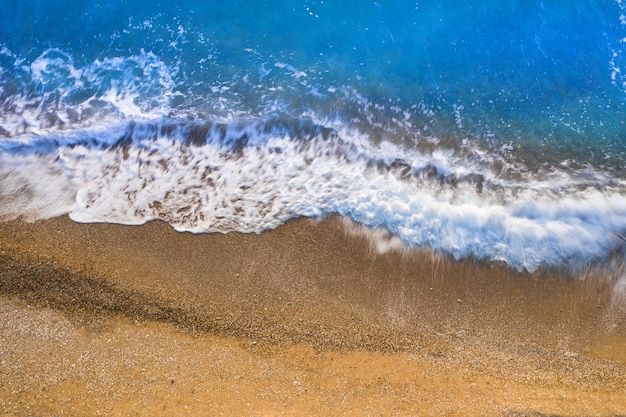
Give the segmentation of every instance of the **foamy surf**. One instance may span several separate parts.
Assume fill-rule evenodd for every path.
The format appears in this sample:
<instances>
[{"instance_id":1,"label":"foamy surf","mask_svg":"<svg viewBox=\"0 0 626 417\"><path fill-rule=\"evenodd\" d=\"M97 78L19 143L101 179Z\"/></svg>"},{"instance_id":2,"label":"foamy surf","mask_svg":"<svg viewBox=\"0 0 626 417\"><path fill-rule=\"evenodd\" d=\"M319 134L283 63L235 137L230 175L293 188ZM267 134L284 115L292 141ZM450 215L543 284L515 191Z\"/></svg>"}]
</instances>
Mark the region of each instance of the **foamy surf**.
<instances>
[{"instance_id":1,"label":"foamy surf","mask_svg":"<svg viewBox=\"0 0 626 417\"><path fill-rule=\"evenodd\" d=\"M32 219L68 214L76 222L110 222L135 225L158 219L170 223L176 230L196 233L231 232L257 233L277 227L290 219L338 214L368 227L386 230L408 247L428 247L458 259L471 258L505 263L516 269L533 271L540 267L580 266L606 259L624 246L626 230L625 183L590 173L551 172L544 175L505 168L488 158L472 159L467 154L439 148L427 153L387 142L371 143L360 132L323 126L308 120L246 120L228 123L162 119L151 121L131 121L108 127L62 130L47 134L29 134L0 142L0 170L1 216L6 219L21 216Z\"/></svg>"}]
</instances>

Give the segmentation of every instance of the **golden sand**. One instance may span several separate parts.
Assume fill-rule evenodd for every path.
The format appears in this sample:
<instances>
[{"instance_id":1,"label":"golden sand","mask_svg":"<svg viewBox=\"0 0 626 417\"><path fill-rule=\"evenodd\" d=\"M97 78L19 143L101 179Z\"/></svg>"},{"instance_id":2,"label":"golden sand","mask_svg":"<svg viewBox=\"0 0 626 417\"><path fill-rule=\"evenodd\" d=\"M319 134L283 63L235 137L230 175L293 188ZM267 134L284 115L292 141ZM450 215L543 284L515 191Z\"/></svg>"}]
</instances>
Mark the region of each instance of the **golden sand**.
<instances>
[{"instance_id":1,"label":"golden sand","mask_svg":"<svg viewBox=\"0 0 626 417\"><path fill-rule=\"evenodd\" d=\"M333 217L318 223L300 219L261 235L194 235L174 232L168 225L156 222L138 227L98 224L78 225L63 217L31 224L18 221L0 223L0 411L14 416L81 415L302 415L599 416L626 415L626 306L605 277L590 275L581 280L518 273L503 267L454 262L425 251L394 251L383 255L374 253L365 237L345 234L343 222Z\"/></svg>"}]
</instances>

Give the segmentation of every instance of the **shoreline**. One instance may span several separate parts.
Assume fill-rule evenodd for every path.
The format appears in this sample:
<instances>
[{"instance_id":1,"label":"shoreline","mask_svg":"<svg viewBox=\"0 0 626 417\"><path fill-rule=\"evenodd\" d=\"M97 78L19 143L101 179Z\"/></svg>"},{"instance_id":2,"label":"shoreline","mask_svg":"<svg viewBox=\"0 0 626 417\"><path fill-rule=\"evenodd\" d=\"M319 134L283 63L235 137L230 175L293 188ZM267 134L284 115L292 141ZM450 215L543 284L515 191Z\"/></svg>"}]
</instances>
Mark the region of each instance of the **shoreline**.
<instances>
[{"instance_id":1,"label":"shoreline","mask_svg":"<svg viewBox=\"0 0 626 417\"><path fill-rule=\"evenodd\" d=\"M365 235L348 231L342 219L332 217L318 222L300 219L259 235L195 235L177 232L164 223L154 222L141 226L72 223L66 216L33 223L14 221L0 223L0 296L3 300L0 352L12 361L1 366L0 405L18 415L31 408L79 416L78 397L89 410L95 407L114 414L137 408L139 416L149 409L160 415L170 415L174 403L180 405L179 415L203 412L237 415L324 415L339 411L347 415L363 415L372 410L399 415L443 411L451 415L617 415L626 413L626 317L622 300L615 301L611 284L591 275L582 280L519 273L498 265L484 266L468 261L455 262L423 250L375 252ZM207 362L202 353L218 349L228 353L233 369L227 378L206 368L193 369L191 361ZM162 373L153 361L163 353L178 367L174 383L160 385L145 378L146 371L157 381ZM59 327L71 336L73 351L56 337L45 337ZM191 394L190 384L205 380L214 382L217 388ZM120 371L98 380L94 363ZM103 339L117 340L120 356L112 356ZM239 404L236 392L224 393L235 386L245 391L246 404ZM45 351L53 352L52 369L39 356ZM72 386L69 403L63 403L63 384ZM121 403L99 396L97 392L115 392ZM147 336L163 340L160 354L157 345L145 344ZM141 367L127 365L130 350ZM202 349L179 348L198 344ZM173 398L161 396L166 388ZM94 360L73 360L87 355ZM82 391L77 381L87 382ZM19 390L20 385L38 389Z\"/></svg>"}]
</instances>

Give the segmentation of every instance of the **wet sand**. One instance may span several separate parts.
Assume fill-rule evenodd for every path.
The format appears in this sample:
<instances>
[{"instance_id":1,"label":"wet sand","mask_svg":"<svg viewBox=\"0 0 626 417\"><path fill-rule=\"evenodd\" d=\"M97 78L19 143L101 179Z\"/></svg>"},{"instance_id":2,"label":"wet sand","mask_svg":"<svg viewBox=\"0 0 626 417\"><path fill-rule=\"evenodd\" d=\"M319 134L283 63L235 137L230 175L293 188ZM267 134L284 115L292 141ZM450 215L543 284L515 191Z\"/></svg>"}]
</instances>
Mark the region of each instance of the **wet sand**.
<instances>
[{"instance_id":1,"label":"wet sand","mask_svg":"<svg viewBox=\"0 0 626 417\"><path fill-rule=\"evenodd\" d=\"M590 274L582 279L515 272L501 266L452 261L426 251L393 251L380 255L362 233L346 233L346 224L335 217L317 223L299 219L262 235L194 235L177 232L159 221L137 227L103 224L77 224L64 217L33 223L15 221L0 223L0 410L6 415L26 416L55 415L293 415L607 416L626 415L626 302L607 278Z\"/></svg>"}]
</instances>

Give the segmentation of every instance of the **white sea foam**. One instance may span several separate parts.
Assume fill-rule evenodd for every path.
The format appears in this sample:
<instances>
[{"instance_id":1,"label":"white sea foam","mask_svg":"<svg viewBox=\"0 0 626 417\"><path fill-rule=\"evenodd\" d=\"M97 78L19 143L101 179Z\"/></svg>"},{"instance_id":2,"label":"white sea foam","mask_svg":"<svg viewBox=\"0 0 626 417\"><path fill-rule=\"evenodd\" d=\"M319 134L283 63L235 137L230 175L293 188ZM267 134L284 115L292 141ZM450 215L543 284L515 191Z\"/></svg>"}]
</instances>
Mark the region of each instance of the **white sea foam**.
<instances>
[{"instance_id":1,"label":"white sea foam","mask_svg":"<svg viewBox=\"0 0 626 417\"><path fill-rule=\"evenodd\" d=\"M35 133L44 134L52 130L92 126L98 123L109 125L115 120L126 117L158 117L167 114L171 108L170 104L180 93L175 92L177 68L164 64L155 54L141 50L136 56L101 58L87 65L81 66L76 65L72 56L59 49L53 48L46 50L28 65L5 48L0 52L14 61L11 75L7 79L13 78L11 88L15 90L15 83L21 87L7 96L3 90L4 84L0 82L0 131L8 132L12 136L24 133Z\"/></svg>"},{"instance_id":2,"label":"white sea foam","mask_svg":"<svg viewBox=\"0 0 626 417\"><path fill-rule=\"evenodd\" d=\"M626 183L601 170L568 164L549 170L530 170L508 157L513 151L505 147L497 154L468 141L446 148L435 135L425 137L416 133L414 113L434 118L431 108L415 105L409 111L395 104L375 103L349 86L320 87L304 72L280 61L255 76L253 71L243 77L244 89L231 81L206 87L207 96L180 93L177 67L168 66L152 53L143 51L133 56L103 58L79 67L69 55L58 49L47 50L29 65L3 48L0 53L14 62L11 72L22 88L7 96L1 89L0 137L0 218L46 218L68 213L74 221L140 224L157 218L168 222L177 230L195 232L259 232L274 228L291 218L338 214L374 230L379 251L394 250L401 246L428 247L459 259L469 257L506 263L515 268L532 271L542 266L581 265L604 259L624 247L626 231ZM307 93L307 104L296 108L281 99L282 95L295 96ZM342 109L341 113L318 111L316 99L323 110L330 103ZM204 117L187 115L199 101ZM462 128L463 107L455 107L458 127ZM177 100L193 102L191 106L171 106ZM254 84L270 77L270 87ZM255 103L249 109L239 105L245 100Z\"/></svg>"},{"instance_id":3,"label":"white sea foam","mask_svg":"<svg viewBox=\"0 0 626 417\"><path fill-rule=\"evenodd\" d=\"M568 184L565 172L539 178L524 176L516 180L501 174L488 164L439 149L430 153L406 150L385 141L375 146L356 132L330 130L320 126L277 122L243 121L230 124L162 120L158 121L123 123L113 128L76 130L47 136L23 135L18 140L2 142L0 165L1 214L4 218L25 215L31 218L48 217L67 212L74 221L141 224L154 219L165 220L178 230L198 233L239 231L256 233L273 228L296 216L316 217L336 213L368 227L384 229L408 246L426 246L459 259L469 257L504 262L515 268L532 271L541 266L577 265L603 259L623 246L626 229L626 185L616 182L591 186L572 176ZM397 247L396 238L389 240L390 247ZM55 148L41 145L53 141Z\"/></svg>"}]
</instances>

